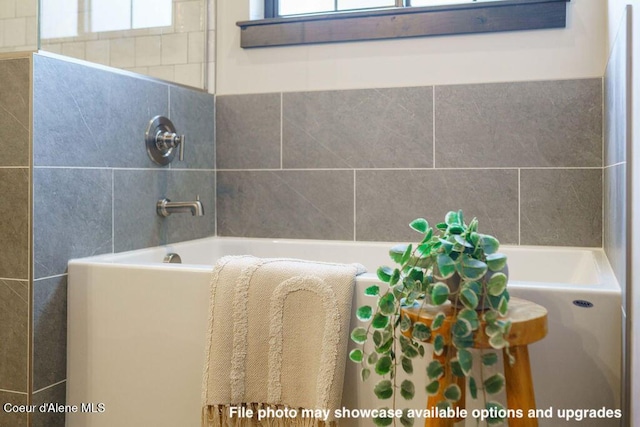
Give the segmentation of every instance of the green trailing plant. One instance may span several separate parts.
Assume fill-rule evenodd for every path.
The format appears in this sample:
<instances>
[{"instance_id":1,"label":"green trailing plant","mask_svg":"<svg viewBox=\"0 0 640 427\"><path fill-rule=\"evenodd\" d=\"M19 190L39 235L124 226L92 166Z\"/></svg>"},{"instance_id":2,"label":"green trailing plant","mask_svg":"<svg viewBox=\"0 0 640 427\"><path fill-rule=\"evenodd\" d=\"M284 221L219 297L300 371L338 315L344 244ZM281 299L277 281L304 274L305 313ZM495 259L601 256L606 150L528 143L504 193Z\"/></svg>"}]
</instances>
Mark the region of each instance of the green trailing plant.
<instances>
[{"instance_id":1,"label":"green trailing plant","mask_svg":"<svg viewBox=\"0 0 640 427\"><path fill-rule=\"evenodd\" d=\"M451 406L461 398L462 391L453 377L464 378L472 398L477 399L480 393L487 409L504 409L500 403L490 400L490 396L503 390L505 380L501 372L488 376L484 370L496 364L498 359L495 352L480 350L477 359L481 365L481 378L475 378L472 373L474 336L484 320L484 331L493 350L505 349L510 362L514 362L508 350L507 338L511 324L506 317L509 302L507 256L499 252L499 241L491 235L479 233L477 218L465 223L462 211L447 213L445 221L432 228L425 219L419 218L410 223L410 227L423 236L419 243L393 246L388 253L395 267L382 266L377 271L377 276L386 286L372 285L363 292L372 299L372 303L357 308L356 317L365 324L352 329L351 338L358 346L350 352L350 359L361 365L361 380L372 381L375 395L395 408L397 394L408 401L414 397L416 385L411 379L414 374L414 360L425 356L425 341L431 341L433 354L442 357L444 352L451 351L450 355L444 354L445 366L435 358L426 367L426 379L420 380L429 395L443 394L443 400L436 405L441 410ZM409 307L420 310L437 306L437 311L430 325L413 320L401 309ZM446 306L452 318L447 339L442 335ZM389 426L395 421L391 418L378 417L373 420L376 426ZM399 421L405 427L414 425L409 413L406 409ZM501 423L503 419L496 417L486 420L490 424ZM400 370L405 371L407 379L400 381L397 374ZM450 383L439 381L448 370Z\"/></svg>"}]
</instances>

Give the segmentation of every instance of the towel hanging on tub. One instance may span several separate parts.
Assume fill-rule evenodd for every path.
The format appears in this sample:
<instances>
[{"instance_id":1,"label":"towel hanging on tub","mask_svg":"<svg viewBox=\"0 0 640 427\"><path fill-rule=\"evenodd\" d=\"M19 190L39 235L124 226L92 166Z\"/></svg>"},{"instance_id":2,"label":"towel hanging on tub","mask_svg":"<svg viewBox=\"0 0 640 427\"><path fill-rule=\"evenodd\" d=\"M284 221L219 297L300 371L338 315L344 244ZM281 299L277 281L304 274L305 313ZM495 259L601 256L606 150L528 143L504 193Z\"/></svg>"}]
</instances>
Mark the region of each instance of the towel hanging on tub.
<instances>
[{"instance_id":1,"label":"towel hanging on tub","mask_svg":"<svg viewBox=\"0 0 640 427\"><path fill-rule=\"evenodd\" d=\"M265 259L248 256L227 256L217 261L212 274L205 368L203 378L203 398L202 427L301 426L336 426L334 411L340 407L348 343L354 280L356 275L365 271L361 265L332 264L290 259Z\"/></svg>"}]
</instances>

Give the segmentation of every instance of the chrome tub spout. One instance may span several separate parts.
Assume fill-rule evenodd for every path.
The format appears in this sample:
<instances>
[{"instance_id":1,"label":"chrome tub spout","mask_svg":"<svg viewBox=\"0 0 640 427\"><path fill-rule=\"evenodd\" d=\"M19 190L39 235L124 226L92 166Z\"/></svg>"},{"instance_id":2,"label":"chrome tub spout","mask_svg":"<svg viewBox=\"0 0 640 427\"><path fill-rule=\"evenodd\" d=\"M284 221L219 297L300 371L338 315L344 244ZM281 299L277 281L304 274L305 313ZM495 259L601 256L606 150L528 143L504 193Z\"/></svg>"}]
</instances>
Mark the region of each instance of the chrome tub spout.
<instances>
[{"instance_id":1,"label":"chrome tub spout","mask_svg":"<svg viewBox=\"0 0 640 427\"><path fill-rule=\"evenodd\" d=\"M164 198L158 201L156 206L158 215L163 217L167 217L173 213L190 212L194 216L204 216L204 208L200 200L199 196L197 196L195 201L187 202L172 202L168 199Z\"/></svg>"}]
</instances>

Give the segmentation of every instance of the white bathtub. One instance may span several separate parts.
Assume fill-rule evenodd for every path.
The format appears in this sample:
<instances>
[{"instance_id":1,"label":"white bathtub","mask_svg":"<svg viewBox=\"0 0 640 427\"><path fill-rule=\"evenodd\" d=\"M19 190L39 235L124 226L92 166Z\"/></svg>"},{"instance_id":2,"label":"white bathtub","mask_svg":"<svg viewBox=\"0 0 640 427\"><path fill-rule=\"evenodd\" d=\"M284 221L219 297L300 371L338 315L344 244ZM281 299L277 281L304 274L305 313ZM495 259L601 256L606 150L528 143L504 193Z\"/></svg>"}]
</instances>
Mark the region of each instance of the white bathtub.
<instances>
[{"instance_id":1,"label":"white bathtub","mask_svg":"<svg viewBox=\"0 0 640 427\"><path fill-rule=\"evenodd\" d=\"M249 254L265 257L293 257L321 261L358 262L366 266L370 273L358 277L353 307L363 304L362 290L376 280L375 271L379 265L390 264L387 253L391 244L346 242L225 238L216 237L131 252L73 260L69 264L68 311L68 363L67 404L79 406L83 403L104 403L105 412L67 414L68 427L137 426L198 427L200 417L200 399L210 275L214 261L222 255ZM537 302L548 309L549 334L545 339L529 347L538 409L617 409L620 405L621 317L621 291L601 249L501 246L509 258L511 294ZM348 361L342 404L348 408L374 408L379 406L368 383L361 384L357 366ZM619 420L598 420L580 421L581 426L620 426ZM425 387L416 387L418 393L409 406L422 409L426 401ZM162 264L164 255L171 252L180 253L184 264ZM371 421L354 419L341 424L348 427L372 425ZM565 424L555 418L540 421L540 426L555 426ZM589 308L575 305L573 301L588 301L594 305ZM418 386L421 377L413 376Z\"/></svg>"}]
</instances>

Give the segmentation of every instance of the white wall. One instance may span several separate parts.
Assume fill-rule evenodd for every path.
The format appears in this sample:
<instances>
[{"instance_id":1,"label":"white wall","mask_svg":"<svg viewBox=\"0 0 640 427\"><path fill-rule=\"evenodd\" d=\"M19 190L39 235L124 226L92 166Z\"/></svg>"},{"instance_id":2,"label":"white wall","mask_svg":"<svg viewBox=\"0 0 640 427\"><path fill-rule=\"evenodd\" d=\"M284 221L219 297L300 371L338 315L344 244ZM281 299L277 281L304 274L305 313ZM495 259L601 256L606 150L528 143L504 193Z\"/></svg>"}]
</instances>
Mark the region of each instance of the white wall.
<instances>
[{"instance_id":1,"label":"white wall","mask_svg":"<svg viewBox=\"0 0 640 427\"><path fill-rule=\"evenodd\" d=\"M249 0L217 0L217 55L216 86L218 94L260 93L267 92L405 86L421 85L602 77L607 55L606 13L608 4L602 0L572 0L568 5L568 29L559 29L473 35L450 36L284 47L247 49L240 49L240 31L235 22L250 19Z\"/></svg>"},{"instance_id":2,"label":"white wall","mask_svg":"<svg viewBox=\"0 0 640 427\"><path fill-rule=\"evenodd\" d=\"M637 331L640 331L640 243L640 215L635 214L632 218L632 234L630 238L632 243L632 264L634 268L631 274L632 288L627 297L631 302L631 306L627 314L631 319L631 332L629 336L633 337L630 345L632 353L631 364L631 372L627 373L627 377L631 378L631 396L629 397L631 414L628 414L629 426L640 426L640 407L632 402L640 401L640 342ZM640 58L633 57L632 62L632 86L633 90L632 103L632 136L633 140L632 144L634 148L631 160L633 171L632 183L633 193L633 212L640 212L640 160L640 107L640 62ZM632 5L633 11L631 23L633 29L632 44L633 51L637 53L640 46L640 0L608 0L608 46L607 53L610 50L623 13L627 4Z\"/></svg>"}]
</instances>

